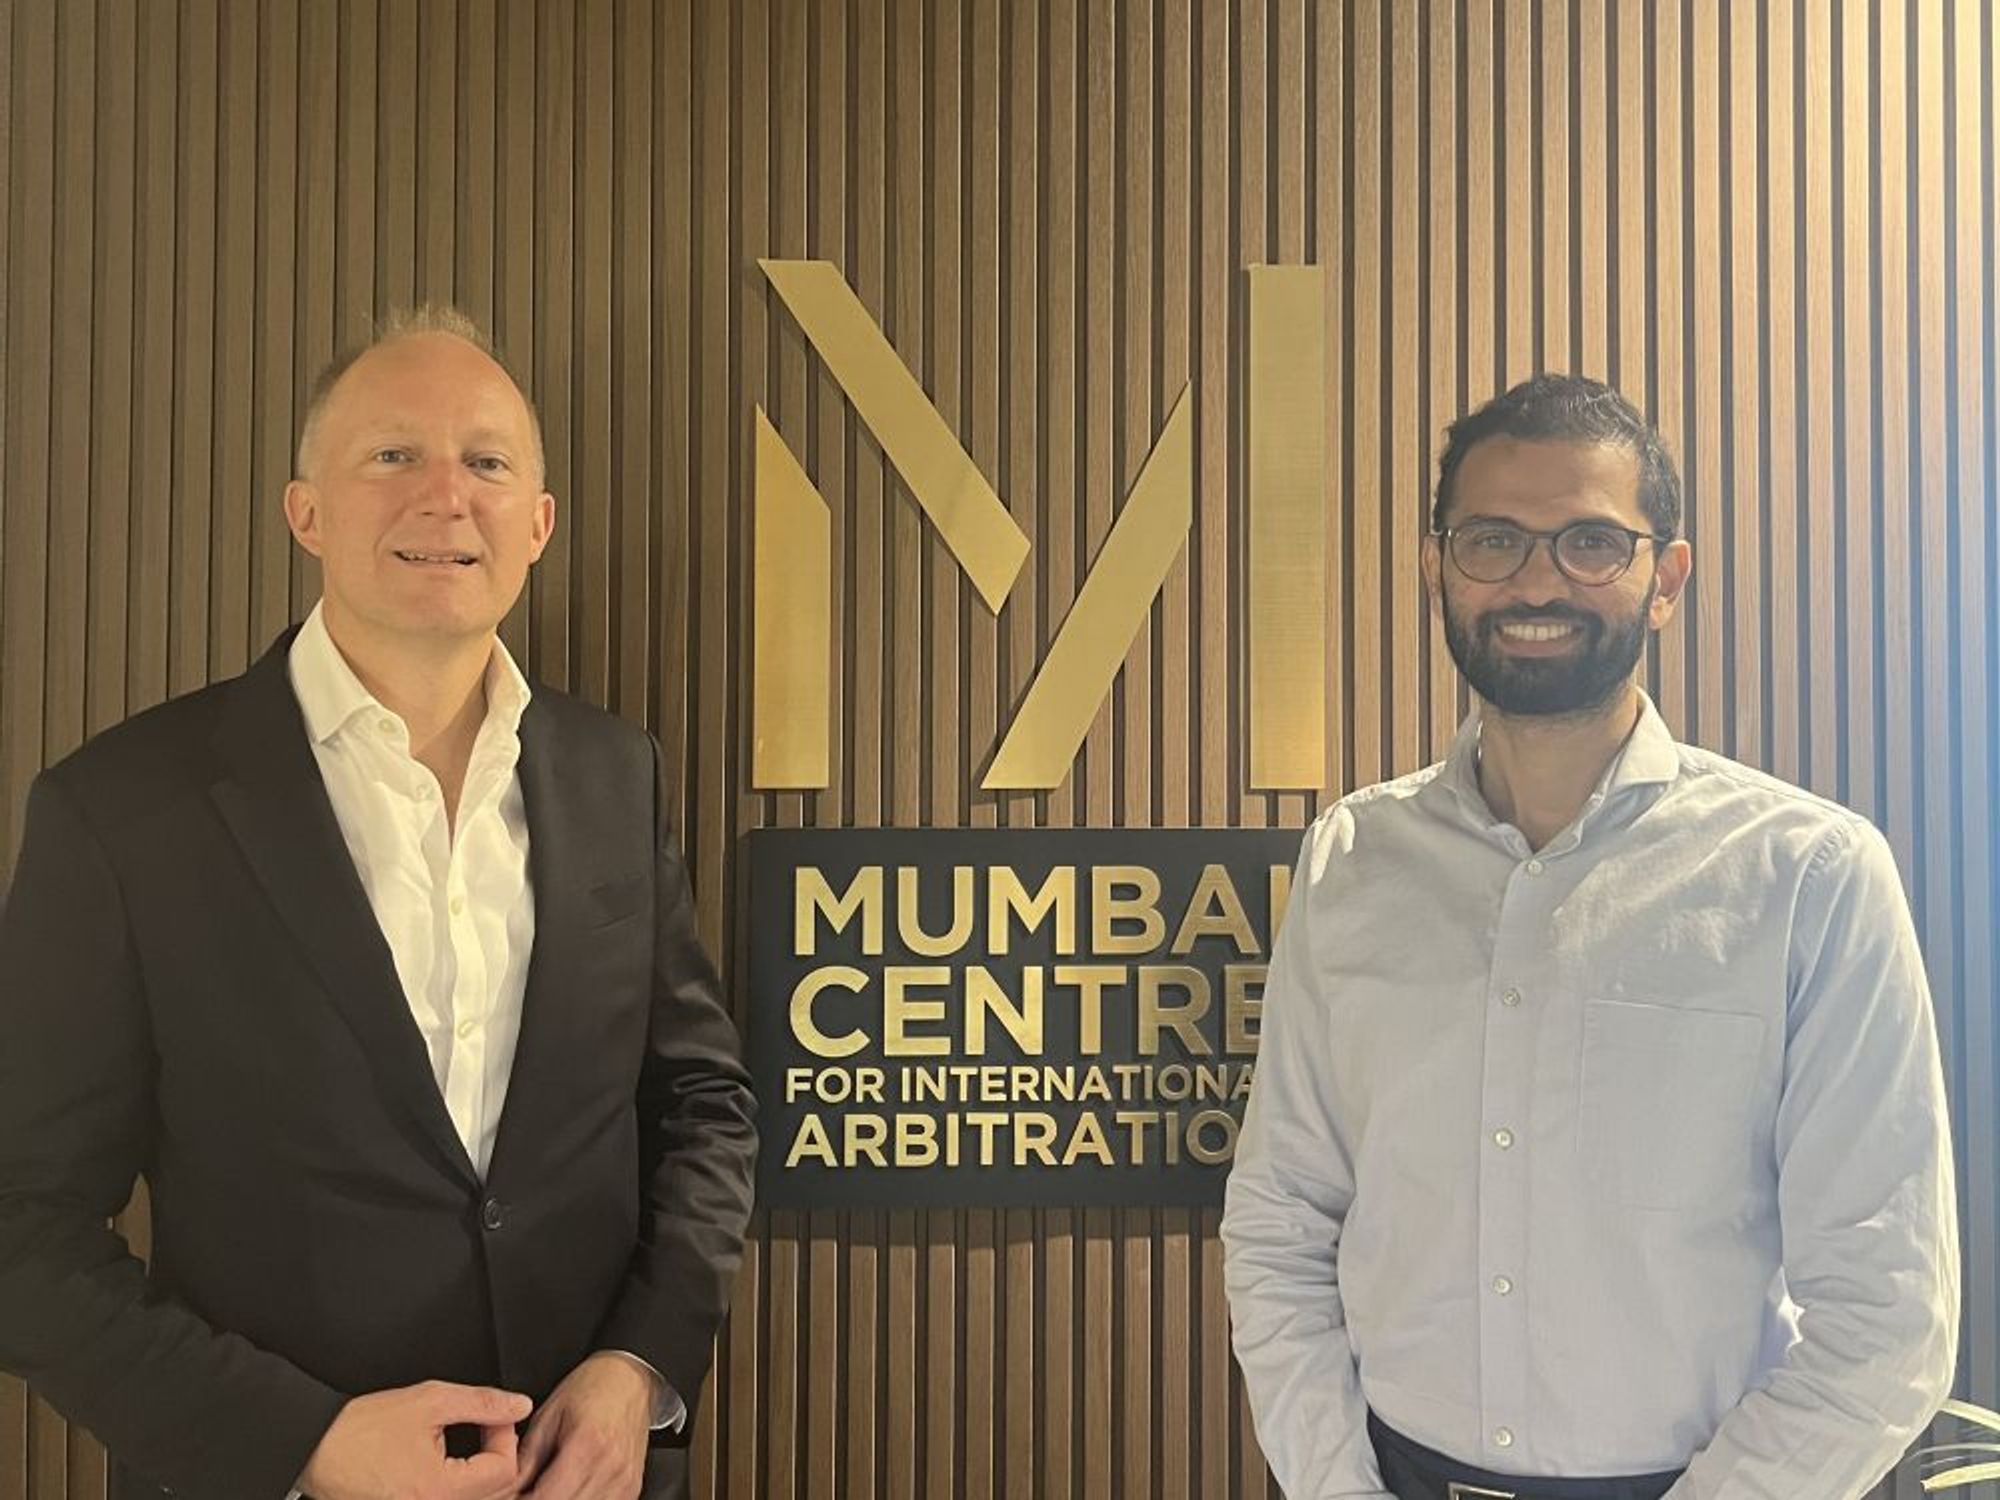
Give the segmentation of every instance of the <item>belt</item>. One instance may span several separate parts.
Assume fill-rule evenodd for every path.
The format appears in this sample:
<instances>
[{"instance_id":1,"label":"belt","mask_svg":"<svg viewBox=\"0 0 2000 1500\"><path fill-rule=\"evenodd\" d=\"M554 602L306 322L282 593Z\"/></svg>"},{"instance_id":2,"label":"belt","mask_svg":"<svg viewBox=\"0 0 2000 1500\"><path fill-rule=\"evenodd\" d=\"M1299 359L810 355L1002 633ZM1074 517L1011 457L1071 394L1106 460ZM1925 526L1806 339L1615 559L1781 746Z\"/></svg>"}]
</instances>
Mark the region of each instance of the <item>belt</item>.
<instances>
[{"instance_id":1,"label":"belt","mask_svg":"<svg viewBox=\"0 0 2000 1500\"><path fill-rule=\"evenodd\" d=\"M1391 1428L1370 1411L1367 1424L1387 1488L1401 1500L1659 1500L1680 1476L1678 1471L1644 1475L1571 1478L1511 1476L1466 1465L1418 1443Z\"/></svg>"}]
</instances>

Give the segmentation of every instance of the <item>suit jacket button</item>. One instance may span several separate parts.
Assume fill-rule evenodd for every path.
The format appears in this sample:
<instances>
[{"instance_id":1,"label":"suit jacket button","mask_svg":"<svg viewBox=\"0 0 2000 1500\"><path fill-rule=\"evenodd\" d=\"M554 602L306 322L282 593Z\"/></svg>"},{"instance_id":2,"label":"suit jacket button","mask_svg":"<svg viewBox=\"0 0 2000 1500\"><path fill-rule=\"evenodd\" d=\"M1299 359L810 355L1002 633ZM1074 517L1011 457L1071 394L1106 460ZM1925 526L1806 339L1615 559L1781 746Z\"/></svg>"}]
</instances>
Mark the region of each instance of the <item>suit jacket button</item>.
<instances>
[{"instance_id":1,"label":"suit jacket button","mask_svg":"<svg viewBox=\"0 0 2000 1500\"><path fill-rule=\"evenodd\" d=\"M482 1201L480 1212L480 1222L487 1231L497 1231L503 1227L505 1220L505 1208L498 1198L489 1196Z\"/></svg>"}]
</instances>

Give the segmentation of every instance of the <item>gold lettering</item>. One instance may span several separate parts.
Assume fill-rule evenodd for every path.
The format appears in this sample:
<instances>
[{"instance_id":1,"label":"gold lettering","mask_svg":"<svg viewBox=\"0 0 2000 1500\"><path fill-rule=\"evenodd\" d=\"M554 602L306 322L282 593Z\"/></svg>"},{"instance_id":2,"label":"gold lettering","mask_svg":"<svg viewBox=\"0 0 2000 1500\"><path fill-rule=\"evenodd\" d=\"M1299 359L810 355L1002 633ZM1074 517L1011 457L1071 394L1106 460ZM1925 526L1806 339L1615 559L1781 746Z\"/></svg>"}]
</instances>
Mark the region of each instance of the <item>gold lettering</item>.
<instances>
[{"instance_id":1,"label":"gold lettering","mask_svg":"<svg viewBox=\"0 0 2000 1500\"><path fill-rule=\"evenodd\" d=\"M787 1156L785 1165L788 1169L799 1164L803 1160L812 1160L831 1168L839 1165L824 1123L816 1113L803 1116Z\"/></svg>"},{"instance_id":2,"label":"gold lettering","mask_svg":"<svg viewBox=\"0 0 2000 1500\"><path fill-rule=\"evenodd\" d=\"M888 1139L888 1124L881 1116L870 1113L850 1113L844 1117L844 1164L849 1167L857 1165L865 1157L869 1164L884 1169L888 1164L883 1148Z\"/></svg>"},{"instance_id":3,"label":"gold lettering","mask_svg":"<svg viewBox=\"0 0 2000 1500\"><path fill-rule=\"evenodd\" d=\"M1255 957L1259 952L1256 937L1246 911L1225 866L1212 863L1205 866L1188 903L1187 909L1171 948L1173 955L1184 955L1190 952L1198 939L1210 936L1228 937L1242 955Z\"/></svg>"},{"instance_id":4,"label":"gold lettering","mask_svg":"<svg viewBox=\"0 0 2000 1500\"><path fill-rule=\"evenodd\" d=\"M993 955L1006 955L1010 950L1012 920L1019 920L1024 933L1032 933L1053 913L1053 949L1059 957L1076 954L1076 867L1060 865L1051 869L1036 892L1030 897L1017 873L1009 866L997 866L988 871L988 948Z\"/></svg>"},{"instance_id":5,"label":"gold lettering","mask_svg":"<svg viewBox=\"0 0 2000 1500\"><path fill-rule=\"evenodd\" d=\"M952 1050L949 1038L941 1036L911 1036L908 1031L909 1024L939 1022L945 1019L947 1007L943 1000L915 997L911 992L918 986L932 987L948 985L951 970L942 966L891 966L883 969L884 1053L889 1056L944 1055Z\"/></svg>"},{"instance_id":6,"label":"gold lettering","mask_svg":"<svg viewBox=\"0 0 2000 1500\"><path fill-rule=\"evenodd\" d=\"M850 1056L867 1046L866 1035L856 1028L835 1038L820 1030L813 1016L813 1003L823 990L836 987L857 993L866 987L867 977L860 969L835 965L811 971L800 981L791 998L788 1016L794 1035L807 1050L818 1056L834 1058Z\"/></svg>"},{"instance_id":7,"label":"gold lettering","mask_svg":"<svg viewBox=\"0 0 2000 1500\"><path fill-rule=\"evenodd\" d=\"M1053 1167L1057 1164L1051 1149L1057 1135L1057 1123L1051 1115L1039 1112L1024 1112L1016 1115L1014 1121L1014 1166L1026 1166L1029 1155L1035 1156L1042 1166Z\"/></svg>"},{"instance_id":8,"label":"gold lettering","mask_svg":"<svg viewBox=\"0 0 2000 1500\"><path fill-rule=\"evenodd\" d=\"M979 1165L990 1166L994 1164L993 1136L995 1129L1005 1125L1009 1118L1006 1114L998 1112L969 1112L962 1117L979 1134Z\"/></svg>"},{"instance_id":9,"label":"gold lettering","mask_svg":"<svg viewBox=\"0 0 2000 1500\"><path fill-rule=\"evenodd\" d=\"M1113 1116L1115 1123L1126 1128L1130 1138L1130 1152L1132 1165L1144 1165L1146 1161L1146 1132L1149 1127L1159 1122L1159 1114L1153 1111L1117 1111Z\"/></svg>"},{"instance_id":10,"label":"gold lettering","mask_svg":"<svg viewBox=\"0 0 2000 1500\"><path fill-rule=\"evenodd\" d=\"M974 870L968 866L955 866L952 871L951 926L943 936L927 933L921 923L920 870L905 866L897 871L897 920L899 936L909 951L924 957L947 957L963 948L971 934L975 917Z\"/></svg>"},{"instance_id":11,"label":"gold lettering","mask_svg":"<svg viewBox=\"0 0 2000 1500\"><path fill-rule=\"evenodd\" d=\"M1189 1055L1208 1056L1213 1050L1196 1023L1210 1011L1211 999L1209 984L1203 971L1189 966L1145 965L1139 968L1138 1049L1143 1056L1158 1053L1161 1031L1172 1029ZM1169 987L1181 989L1190 997L1184 1005L1163 1004L1162 992Z\"/></svg>"},{"instance_id":12,"label":"gold lettering","mask_svg":"<svg viewBox=\"0 0 2000 1500\"><path fill-rule=\"evenodd\" d=\"M1044 1066L1040 1069L1042 1098L1049 1101L1061 1100L1068 1101L1074 1100L1076 1085L1075 1068L1067 1066L1058 1068Z\"/></svg>"},{"instance_id":13,"label":"gold lettering","mask_svg":"<svg viewBox=\"0 0 2000 1500\"><path fill-rule=\"evenodd\" d=\"M1074 986L1078 990L1079 1034L1079 1052L1084 1055L1096 1055L1102 1051L1103 992L1108 988L1124 986L1127 970L1113 965L1059 965L1054 968L1054 979L1058 986Z\"/></svg>"},{"instance_id":14,"label":"gold lettering","mask_svg":"<svg viewBox=\"0 0 2000 1500\"><path fill-rule=\"evenodd\" d=\"M1165 921L1157 909L1162 887L1156 871L1140 866L1114 865L1092 867L1092 950L1101 954L1142 954L1157 951L1165 937ZM1137 931L1118 932L1116 925L1122 922L1137 923ZM1133 894L1117 894L1122 890Z\"/></svg>"},{"instance_id":15,"label":"gold lettering","mask_svg":"<svg viewBox=\"0 0 2000 1500\"><path fill-rule=\"evenodd\" d=\"M1102 1123L1095 1114L1087 1112L1080 1116L1062 1155L1061 1163L1064 1167L1073 1166L1085 1153L1092 1156L1102 1165L1115 1166L1115 1160Z\"/></svg>"},{"instance_id":16,"label":"gold lettering","mask_svg":"<svg viewBox=\"0 0 2000 1500\"><path fill-rule=\"evenodd\" d=\"M939 1157L936 1121L927 1115L900 1113L895 1116L896 1132L895 1163L900 1167L924 1167L936 1164Z\"/></svg>"},{"instance_id":17,"label":"gold lettering","mask_svg":"<svg viewBox=\"0 0 2000 1500\"><path fill-rule=\"evenodd\" d=\"M986 1053L986 1022L989 1014L996 1018L1019 1051L1029 1055L1040 1055L1044 1049L1044 1016L1043 971L1039 965L1025 966L1022 971L1022 997L1019 1006L1009 999L986 967L977 964L966 971L965 1013L965 1054L980 1057Z\"/></svg>"},{"instance_id":18,"label":"gold lettering","mask_svg":"<svg viewBox=\"0 0 2000 1500\"><path fill-rule=\"evenodd\" d=\"M1267 977L1268 965L1232 965L1224 966L1225 994L1225 1051L1231 1054L1254 1054L1258 1048L1262 989ZM1257 994L1250 993L1253 985Z\"/></svg>"},{"instance_id":19,"label":"gold lettering","mask_svg":"<svg viewBox=\"0 0 2000 1500\"><path fill-rule=\"evenodd\" d=\"M1198 1162L1207 1165L1214 1165L1230 1159L1238 1132L1238 1123L1233 1115L1223 1110L1210 1109L1197 1112L1189 1122L1186 1133L1188 1154ZM1211 1125L1222 1132L1222 1144L1213 1148L1204 1142L1202 1131Z\"/></svg>"},{"instance_id":20,"label":"gold lettering","mask_svg":"<svg viewBox=\"0 0 2000 1500\"><path fill-rule=\"evenodd\" d=\"M861 919L862 951L865 956L880 956L883 952L883 867L873 865L860 868L844 892L836 896L821 869L808 866L800 867L795 874L795 921L794 954L802 958L816 955L818 930L815 916L824 920L832 933L842 932L858 912Z\"/></svg>"}]
</instances>

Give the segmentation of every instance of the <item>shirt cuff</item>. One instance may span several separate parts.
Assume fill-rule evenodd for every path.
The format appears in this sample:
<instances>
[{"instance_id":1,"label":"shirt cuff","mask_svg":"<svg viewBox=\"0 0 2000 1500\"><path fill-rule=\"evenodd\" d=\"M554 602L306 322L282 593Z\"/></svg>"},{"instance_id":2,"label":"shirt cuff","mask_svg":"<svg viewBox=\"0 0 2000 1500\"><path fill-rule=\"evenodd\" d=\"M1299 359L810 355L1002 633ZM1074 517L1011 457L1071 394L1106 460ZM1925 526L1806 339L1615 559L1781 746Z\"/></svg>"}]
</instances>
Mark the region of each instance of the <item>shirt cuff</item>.
<instances>
[{"instance_id":1,"label":"shirt cuff","mask_svg":"<svg viewBox=\"0 0 2000 1500\"><path fill-rule=\"evenodd\" d=\"M680 1431L686 1421L687 1411L686 1404L661 1373L646 1360L628 1350L608 1349L603 1352L625 1359L646 1373L652 1380L653 1396L650 1430L657 1431L665 1430Z\"/></svg>"}]
</instances>

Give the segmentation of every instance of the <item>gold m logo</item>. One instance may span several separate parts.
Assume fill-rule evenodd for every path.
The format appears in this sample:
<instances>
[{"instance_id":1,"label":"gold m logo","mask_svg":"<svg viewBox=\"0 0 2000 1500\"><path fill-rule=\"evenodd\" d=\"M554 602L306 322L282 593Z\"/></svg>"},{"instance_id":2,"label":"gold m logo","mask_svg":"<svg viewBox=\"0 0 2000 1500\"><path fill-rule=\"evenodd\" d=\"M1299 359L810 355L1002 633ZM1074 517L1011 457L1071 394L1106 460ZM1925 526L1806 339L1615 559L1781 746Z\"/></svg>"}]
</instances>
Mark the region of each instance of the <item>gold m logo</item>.
<instances>
[{"instance_id":1,"label":"gold m logo","mask_svg":"<svg viewBox=\"0 0 2000 1500\"><path fill-rule=\"evenodd\" d=\"M1324 741L1324 469L1321 413L1323 340L1317 267L1252 270L1252 346L1269 356L1252 363L1252 407L1270 413L1267 444L1253 411L1249 544L1253 604L1249 612L1252 781L1261 786L1318 786ZM1181 548L1193 521L1193 445L1189 390L1184 387L982 780L984 790L1047 789L1060 783ZM756 412L752 566L752 784L761 788L818 788L830 781L832 599L831 525L828 505L760 407ZM761 260L764 273L986 605L998 614L1029 552L1027 538L836 268L824 261Z\"/></svg>"}]
</instances>

